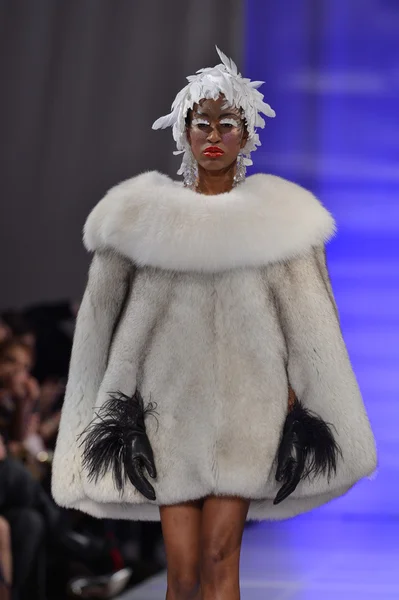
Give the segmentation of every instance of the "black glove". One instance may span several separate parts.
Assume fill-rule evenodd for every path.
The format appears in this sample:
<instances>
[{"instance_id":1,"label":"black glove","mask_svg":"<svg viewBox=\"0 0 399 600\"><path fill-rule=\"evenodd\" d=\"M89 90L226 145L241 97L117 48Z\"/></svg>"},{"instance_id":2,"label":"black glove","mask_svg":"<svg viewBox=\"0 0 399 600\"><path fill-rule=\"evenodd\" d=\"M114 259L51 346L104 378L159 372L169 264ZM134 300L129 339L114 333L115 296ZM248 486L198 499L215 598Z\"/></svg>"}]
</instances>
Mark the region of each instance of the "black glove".
<instances>
[{"instance_id":1,"label":"black glove","mask_svg":"<svg viewBox=\"0 0 399 600\"><path fill-rule=\"evenodd\" d=\"M276 479L279 483L284 482L273 501L275 505L280 503L293 493L300 481L308 477L312 479L319 475L324 474L330 479L331 475L336 472L338 455L341 455L341 451L333 436L330 426L317 415L304 408L302 404L296 399L293 406L286 419L278 452Z\"/></svg>"},{"instance_id":2,"label":"black glove","mask_svg":"<svg viewBox=\"0 0 399 600\"><path fill-rule=\"evenodd\" d=\"M113 393L97 413L98 421L90 424L81 435L84 435L83 467L88 469L88 477L96 481L112 468L113 475L117 489L121 492L127 479L131 482L134 487L149 500L156 500L155 490L143 473L145 467L151 479L157 477L153 453L146 431L144 418L146 414L152 414L156 411L151 403L144 409L144 403L140 394L137 390L132 398L120 392Z\"/></svg>"}]
</instances>

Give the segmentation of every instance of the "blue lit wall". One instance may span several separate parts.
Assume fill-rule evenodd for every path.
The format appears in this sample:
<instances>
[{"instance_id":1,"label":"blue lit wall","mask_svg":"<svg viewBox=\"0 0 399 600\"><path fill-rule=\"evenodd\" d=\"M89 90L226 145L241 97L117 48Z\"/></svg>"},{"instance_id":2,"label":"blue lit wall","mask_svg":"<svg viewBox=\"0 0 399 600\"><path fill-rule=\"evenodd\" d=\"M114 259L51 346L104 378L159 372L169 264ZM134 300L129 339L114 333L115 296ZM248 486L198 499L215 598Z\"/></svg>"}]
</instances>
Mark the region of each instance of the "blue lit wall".
<instances>
[{"instance_id":1,"label":"blue lit wall","mask_svg":"<svg viewBox=\"0 0 399 600\"><path fill-rule=\"evenodd\" d=\"M314 0L271 2L247 0L245 73L252 78L266 80L261 92L277 112L277 118L269 121L262 135L263 146L254 154L254 170L279 174L304 185L315 191L337 219L340 234L329 246L329 264L346 340L378 441L380 460L379 474L374 481L360 484L352 493L322 510L344 514L399 514L397 495L399 491L399 288L399 2L392 0Z\"/></svg>"}]
</instances>

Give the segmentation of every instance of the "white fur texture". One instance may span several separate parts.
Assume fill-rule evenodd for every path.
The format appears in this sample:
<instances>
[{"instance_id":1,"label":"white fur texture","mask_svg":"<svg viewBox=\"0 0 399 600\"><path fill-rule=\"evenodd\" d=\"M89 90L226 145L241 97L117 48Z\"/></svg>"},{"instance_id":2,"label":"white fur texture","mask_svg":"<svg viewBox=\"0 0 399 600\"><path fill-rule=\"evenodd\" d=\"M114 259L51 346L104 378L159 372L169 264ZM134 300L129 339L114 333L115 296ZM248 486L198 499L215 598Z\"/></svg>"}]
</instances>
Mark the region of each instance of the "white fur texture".
<instances>
[{"instance_id":1,"label":"white fur texture","mask_svg":"<svg viewBox=\"0 0 399 600\"><path fill-rule=\"evenodd\" d=\"M258 266L299 255L311 246L323 244L334 234L335 225L332 216L311 193L297 185L275 176L259 174L248 177L245 182L230 192L214 196L197 194L159 172L149 172L124 182L112 189L90 214L85 226L84 240L87 249L92 251L109 247L114 248L140 266L144 265L176 270L212 272L239 267Z\"/></svg>"},{"instance_id":2,"label":"white fur texture","mask_svg":"<svg viewBox=\"0 0 399 600\"><path fill-rule=\"evenodd\" d=\"M169 218L173 210L158 198L157 189L142 189L137 201L130 182L110 194L93 212L86 228L86 244L96 251L76 328L70 373L53 466L53 494L59 505L77 508L99 517L151 520L159 520L158 504L171 504L212 494L239 495L252 499L247 519L282 519L307 511L342 494L375 469L376 457L374 439L342 335L326 266L322 241L327 234L327 216L315 217L312 227L301 221L301 208L295 213L303 231L301 236L292 225L292 216L274 210L282 239L274 235L278 252L264 241L268 253L259 267L262 236L252 211L253 237L249 238L249 216L245 226L246 244L239 235L236 240L249 262L253 240L252 266L235 268L239 254L229 261L229 253L212 238L210 198L199 206L208 207L209 219L194 221L194 196L184 189L176 219ZM97 484L89 480L82 466L79 436L112 390L132 394L138 388L146 401L157 402L158 422L148 415L146 425L159 474L154 482L157 500L150 503L128 484L120 496L109 473ZM275 480L275 460L287 408L289 382L303 403L333 425L342 451L336 476L329 481L324 477L301 483L292 496L276 507L271 503L279 487ZM224 195L223 219L216 219L227 243L229 222L236 235L242 224L235 207L245 199L244 186L228 205L228 194ZM296 203L280 196L281 204L290 207L316 205L308 192L297 192L296 187L276 179L277 187L296 190ZM210 244L224 252L213 259L213 268L205 271L203 260L194 253ZM156 251L150 252L151 214L159 235L153 237ZM144 261L143 246L147 254L148 265L137 267L139 253ZM264 218L267 235L272 235L273 225ZM202 246L195 222L207 238ZM156 175L171 189L176 189L165 177ZM248 206L253 207L253 195L248 193ZM293 248L289 230L298 242ZM229 269L215 271L217 263ZM144 190L150 206L146 212ZM308 245L303 230L308 227ZM153 261L166 263L163 269ZM165 254L171 260L167 269ZM142 225L138 228L134 214Z\"/></svg>"}]
</instances>

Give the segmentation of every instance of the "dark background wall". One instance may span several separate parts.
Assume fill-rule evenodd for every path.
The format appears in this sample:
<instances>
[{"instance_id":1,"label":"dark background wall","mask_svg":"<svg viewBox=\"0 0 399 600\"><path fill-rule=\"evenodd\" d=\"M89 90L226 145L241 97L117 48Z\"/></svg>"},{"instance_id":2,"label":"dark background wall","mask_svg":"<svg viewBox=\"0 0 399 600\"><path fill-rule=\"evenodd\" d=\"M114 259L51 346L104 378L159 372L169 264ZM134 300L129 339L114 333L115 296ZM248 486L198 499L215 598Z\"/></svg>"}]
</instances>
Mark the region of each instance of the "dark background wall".
<instances>
[{"instance_id":1,"label":"dark background wall","mask_svg":"<svg viewBox=\"0 0 399 600\"><path fill-rule=\"evenodd\" d=\"M62 298L79 299L85 282L89 258L81 244L81 230L89 210L111 186L146 169L159 169L173 175L179 166L179 157L173 157L174 143L170 131L151 131L151 124L158 117L168 112L174 96L185 84L185 77L199 68L218 63L215 43L240 64L242 51L243 9L241 0L174 0L170 3L163 0L0 0L0 130L1 134L0 185L1 214L0 225L0 279L1 283L0 308L23 306L32 302Z\"/></svg>"}]
</instances>

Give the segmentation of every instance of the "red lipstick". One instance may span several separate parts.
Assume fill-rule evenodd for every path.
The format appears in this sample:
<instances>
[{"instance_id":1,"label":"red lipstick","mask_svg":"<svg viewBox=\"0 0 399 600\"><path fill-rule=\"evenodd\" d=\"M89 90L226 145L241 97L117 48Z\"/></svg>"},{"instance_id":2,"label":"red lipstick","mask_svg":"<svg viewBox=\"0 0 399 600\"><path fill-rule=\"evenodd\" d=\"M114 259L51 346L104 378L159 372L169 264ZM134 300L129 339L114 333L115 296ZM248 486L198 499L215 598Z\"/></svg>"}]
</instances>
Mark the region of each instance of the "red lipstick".
<instances>
[{"instance_id":1,"label":"red lipstick","mask_svg":"<svg viewBox=\"0 0 399 600\"><path fill-rule=\"evenodd\" d=\"M205 156L214 158L222 156L224 153L224 151L218 147L216 146L211 146L207 148L206 148L203 153Z\"/></svg>"}]
</instances>

